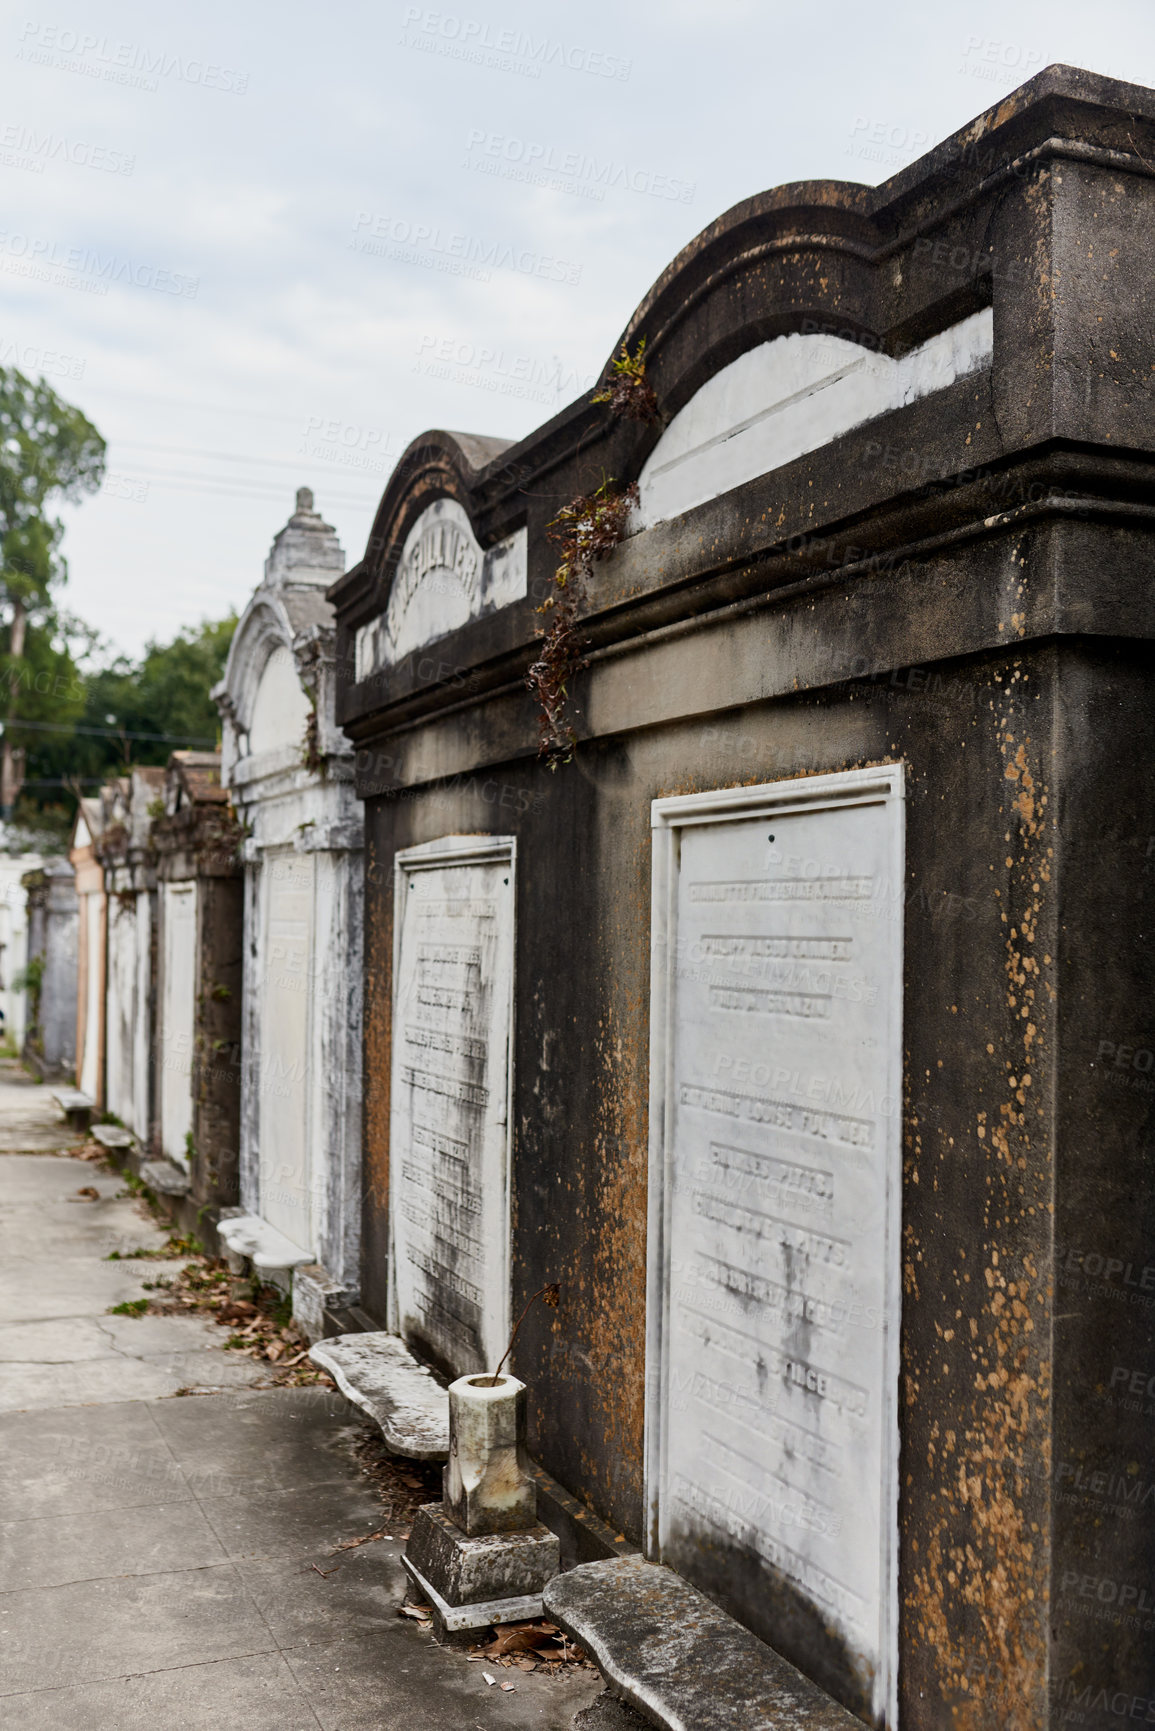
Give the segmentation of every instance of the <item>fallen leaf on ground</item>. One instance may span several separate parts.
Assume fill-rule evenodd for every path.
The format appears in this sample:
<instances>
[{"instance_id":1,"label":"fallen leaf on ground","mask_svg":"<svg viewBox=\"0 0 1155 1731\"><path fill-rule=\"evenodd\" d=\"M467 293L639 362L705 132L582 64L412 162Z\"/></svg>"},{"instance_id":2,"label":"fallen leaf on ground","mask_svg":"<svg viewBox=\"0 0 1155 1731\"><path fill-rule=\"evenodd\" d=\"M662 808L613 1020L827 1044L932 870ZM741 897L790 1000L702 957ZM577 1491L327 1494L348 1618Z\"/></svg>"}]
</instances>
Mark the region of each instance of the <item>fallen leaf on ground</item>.
<instances>
[{"instance_id":1,"label":"fallen leaf on ground","mask_svg":"<svg viewBox=\"0 0 1155 1731\"><path fill-rule=\"evenodd\" d=\"M427 1605L411 1606L404 1604L398 1607L398 1614L419 1621L426 1621L431 1620L432 1614L431 1608Z\"/></svg>"},{"instance_id":2,"label":"fallen leaf on ground","mask_svg":"<svg viewBox=\"0 0 1155 1731\"><path fill-rule=\"evenodd\" d=\"M500 1686L503 1691L515 1691L517 1686L508 1682L503 1682Z\"/></svg>"},{"instance_id":3,"label":"fallen leaf on ground","mask_svg":"<svg viewBox=\"0 0 1155 1731\"><path fill-rule=\"evenodd\" d=\"M500 1630L493 1641L478 1650L485 1656L495 1658L514 1652L531 1652L554 1645L555 1634L531 1623L521 1624L512 1624Z\"/></svg>"},{"instance_id":4,"label":"fallen leaf on ground","mask_svg":"<svg viewBox=\"0 0 1155 1731\"><path fill-rule=\"evenodd\" d=\"M76 1194L77 1198L82 1198L90 1200L99 1200L99 1191L94 1187L90 1186L86 1186L79 1189Z\"/></svg>"},{"instance_id":5,"label":"fallen leaf on ground","mask_svg":"<svg viewBox=\"0 0 1155 1731\"><path fill-rule=\"evenodd\" d=\"M486 1671L482 1671L482 1675L487 1685L492 1686L497 1682L496 1677Z\"/></svg>"}]
</instances>

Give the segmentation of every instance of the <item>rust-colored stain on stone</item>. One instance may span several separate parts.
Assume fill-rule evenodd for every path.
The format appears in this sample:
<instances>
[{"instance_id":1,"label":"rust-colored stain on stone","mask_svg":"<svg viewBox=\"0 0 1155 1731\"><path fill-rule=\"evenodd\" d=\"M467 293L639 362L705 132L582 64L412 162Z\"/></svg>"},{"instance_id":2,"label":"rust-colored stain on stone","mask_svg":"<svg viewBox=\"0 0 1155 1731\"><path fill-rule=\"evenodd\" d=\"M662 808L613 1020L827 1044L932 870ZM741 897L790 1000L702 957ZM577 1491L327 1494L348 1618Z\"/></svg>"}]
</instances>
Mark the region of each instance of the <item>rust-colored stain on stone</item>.
<instances>
[{"instance_id":1,"label":"rust-colored stain on stone","mask_svg":"<svg viewBox=\"0 0 1155 1731\"><path fill-rule=\"evenodd\" d=\"M999 1071L991 1102L975 1107L974 1128L985 1182L981 1258L974 1268L960 1244L937 1335L929 1363L907 1369L906 1399L913 1408L936 1381L949 1379L962 1396L955 1423L933 1423L925 1465L936 1490L926 1545L914 1544L906 1601L920 1640L936 1650L942 1691L960 1730L1034 1731L1045 1711L1048 1608L1038 1587L1047 1574L1047 1533L1031 1511L1051 1469L1047 1419L1051 1370L1043 1321L1050 1313L1051 1284L1034 1248L1049 1241L1050 1153L1036 1146L1035 1074L1044 1049L1051 955L1037 953L1051 873L1046 785L1025 717L1031 695L1017 666L995 676L996 736L1009 797L1002 810L1006 828L991 880L1004 934L1004 1003L990 1005L997 1034L984 1049ZM918 1247L907 1234L906 1295L918 1297ZM908 1158L917 1145L916 1127L907 1132Z\"/></svg>"}]
</instances>

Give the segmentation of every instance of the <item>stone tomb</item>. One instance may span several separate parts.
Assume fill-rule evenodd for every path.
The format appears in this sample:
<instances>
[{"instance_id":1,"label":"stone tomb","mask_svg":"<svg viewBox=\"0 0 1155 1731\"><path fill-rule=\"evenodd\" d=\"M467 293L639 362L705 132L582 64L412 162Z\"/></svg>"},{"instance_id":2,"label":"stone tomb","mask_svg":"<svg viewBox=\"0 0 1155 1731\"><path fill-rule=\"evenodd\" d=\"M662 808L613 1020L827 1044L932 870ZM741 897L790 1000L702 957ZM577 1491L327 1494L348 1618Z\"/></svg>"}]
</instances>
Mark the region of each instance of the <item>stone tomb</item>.
<instances>
[{"instance_id":1,"label":"stone tomb","mask_svg":"<svg viewBox=\"0 0 1155 1731\"><path fill-rule=\"evenodd\" d=\"M896 1657L899 1248L902 930L891 896L902 881L902 770L895 766L654 802L648 1450L649 1550L722 1602L807 1672L880 1716L893 1708Z\"/></svg>"},{"instance_id":2,"label":"stone tomb","mask_svg":"<svg viewBox=\"0 0 1155 1731\"><path fill-rule=\"evenodd\" d=\"M153 1125L151 1054L155 990L156 877L150 846L151 806L162 794L165 772L160 766L134 768L131 775L115 779L101 790L104 824L97 852L104 870L107 917L105 1104L144 1144L149 1142Z\"/></svg>"},{"instance_id":3,"label":"stone tomb","mask_svg":"<svg viewBox=\"0 0 1155 1731\"><path fill-rule=\"evenodd\" d=\"M1155 93L1054 67L880 187L815 182L767 190L712 221L657 280L622 332L656 399L579 400L517 445L430 429L412 442L385 489L364 559L336 584L342 722L354 743L369 857L365 1121L368 1171L414 1165L398 1100L390 1145L392 862L441 835L515 834L518 864L511 1306L560 1278L560 1309L528 1315L509 1365L527 1388L528 1448L544 1468L692 1594L706 1588L843 1707L886 1731L1046 1731L1143 1717L1155 1695L1151 1402L1155 1392L1149 1038L1151 780L1128 769L1154 750L1151 317ZM539 718L523 682L542 657L542 603L557 591L556 515L609 478L640 491L626 536L581 587L577 625L587 662L567 693L577 752L556 771L538 757ZM401 633L410 575L450 553L432 538L411 566L414 530L439 499L460 508L484 557L525 531L525 594L449 616L440 637ZM364 1307L380 1321L390 1222L382 1185L366 1190ZM718 1693L713 1624L702 1616L681 1648L694 1682ZM899 1009L902 1045L902 1302L896 1300ZM854 770L887 786L872 804L832 777ZM670 953L651 1004L653 927ZM669 889L651 901L654 837Z\"/></svg>"},{"instance_id":4,"label":"stone tomb","mask_svg":"<svg viewBox=\"0 0 1155 1731\"><path fill-rule=\"evenodd\" d=\"M294 1315L311 1336L321 1332L324 1303L348 1304L357 1294L360 1215L361 815L352 790L351 754L333 719L333 626L324 586L343 569L344 556L334 531L315 510L312 492L302 487L293 513L274 539L262 578L240 620L216 697L223 716L223 776L245 828L244 1035L240 1156L242 1213L222 1228L231 1247L267 1270L304 1269L294 1277Z\"/></svg>"},{"instance_id":5,"label":"stone tomb","mask_svg":"<svg viewBox=\"0 0 1155 1731\"><path fill-rule=\"evenodd\" d=\"M219 754L179 750L171 755L164 782L164 813L153 820L149 834L156 861L158 905L156 1016L154 1038L157 1120L154 1150L177 1164L189 1177L189 1205L185 1223L203 1237L211 1235L220 1207L235 1205L237 1190L242 939L241 835L222 786Z\"/></svg>"},{"instance_id":6,"label":"stone tomb","mask_svg":"<svg viewBox=\"0 0 1155 1731\"><path fill-rule=\"evenodd\" d=\"M457 1376L497 1367L509 1330L509 1122L514 926L514 842L504 836L463 836L423 844L398 852L395 862L395 962L391 1150L391 1325L433 1362Z\"/></svg>"},{"instance_id":7,"label":"stone tomb","mask_svg":"<svg viewBox=\"0 0 1155 1731\"><path fill-rule=\"evenodd\" d=\"M29 963L38 962L38 983L28 990L28 1008L22 1057L44 1078L56 1078L73 1070L76 1046L79 907L72 863L57 857L26 873L21 881L27 896L27 954Z\"/></svg>"}]
</instances>

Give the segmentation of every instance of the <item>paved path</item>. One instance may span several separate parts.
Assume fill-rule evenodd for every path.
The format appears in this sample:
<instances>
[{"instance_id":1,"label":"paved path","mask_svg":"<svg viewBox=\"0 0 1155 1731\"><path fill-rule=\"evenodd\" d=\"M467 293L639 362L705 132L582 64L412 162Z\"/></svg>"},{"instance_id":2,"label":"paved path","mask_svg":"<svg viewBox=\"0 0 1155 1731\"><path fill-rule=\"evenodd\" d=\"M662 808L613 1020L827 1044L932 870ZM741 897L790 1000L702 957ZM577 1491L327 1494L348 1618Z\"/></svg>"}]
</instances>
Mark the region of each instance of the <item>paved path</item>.
<instances>
[{"instance_id":1,"label":"paved path","mask_svg":"<svg viewBox=\"0 0 1155 1731\"><path fill-rule=\"evenodd\" d=\"M482 1670L396 1613L405 1590L397 1542L382 1540L337 1553L336 1545L381 1528L381 1507L351 1454L363 1426L340 1397L319 1388L226 1388L261 1369L220 1348L225 1332L194 1318L110 1317L106 1307L134 1296L168 1264L108 1262L108 1251L163 1242L129 1199L117 1199L120 1182L69 1156L0 1152L0 1721L24 1731L156 1731L413 1731L566 1731L601 1689L590 1672L554 1677L497 1669L515 1692L485 1685ZM0 1147L30 1135L56 1147L48 1096L4 1077L0 1083ZM188 1385L222 1392L172 1399ZM75 1197L88 1184L99 1190L96 1203ZM609 1726L604 1702L588 1724Z\"/></svg>"},{"instance_id":2,"label":"paved path","mask_svg":"<svg viewBox=\"0 0 1155 1731\"><path fill-rule=\"evenodd\" d=\"M35 1082L14 1059L0 1059L0 1152L27 1150L36 1151L55 1151L77 1146L83 1138L66 1127L62 1114L51 1098L52 1085Z\"/></svg>"}]
</instances>

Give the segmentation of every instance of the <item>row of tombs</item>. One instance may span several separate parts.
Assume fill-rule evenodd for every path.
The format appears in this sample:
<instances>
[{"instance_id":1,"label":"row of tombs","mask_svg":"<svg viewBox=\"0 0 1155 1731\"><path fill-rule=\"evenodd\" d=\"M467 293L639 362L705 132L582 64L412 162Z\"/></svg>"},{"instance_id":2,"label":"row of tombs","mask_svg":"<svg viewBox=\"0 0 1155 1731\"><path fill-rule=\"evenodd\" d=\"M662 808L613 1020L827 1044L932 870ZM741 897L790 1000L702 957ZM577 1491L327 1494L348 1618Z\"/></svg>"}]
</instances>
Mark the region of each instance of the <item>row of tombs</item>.
<instances>
[{"instance_id":1,"label":"row of tombs","mask_svg":"<svg viewBox=\"0 0 1155 1731\"><path fill-rule=\"evenodd\" d=\"M607 400L579 401L518 443L433 431L412 443L386 485L364 557L351 568L304 488L238 628L220 688L223 749L132 772L83 803L71 851L80 906L77 1083L138 1138L190 1219L287 1285L309 1336L393 1338L442 1378L493 1368L530 1296L558 1281L562 1302L529 1311L511 1363L528 1388L529 1453L594 1518L694 1584L860 1718L877 1726L1049 1726L1100 1698L1155 1699L1153 1221L1150 1146L1151 863L1152 416L1150 410L1155 114L1152 94L1059 67L884 186L795 185L749 199L702 233L664 273L628 324Z\"/></svg>"}]
</instances>

